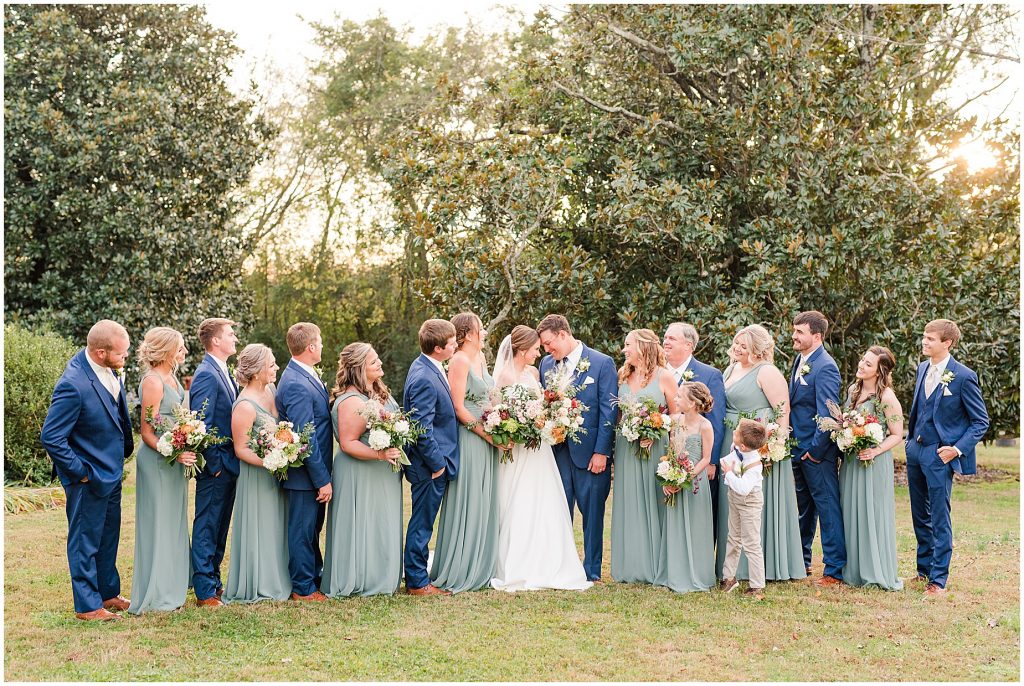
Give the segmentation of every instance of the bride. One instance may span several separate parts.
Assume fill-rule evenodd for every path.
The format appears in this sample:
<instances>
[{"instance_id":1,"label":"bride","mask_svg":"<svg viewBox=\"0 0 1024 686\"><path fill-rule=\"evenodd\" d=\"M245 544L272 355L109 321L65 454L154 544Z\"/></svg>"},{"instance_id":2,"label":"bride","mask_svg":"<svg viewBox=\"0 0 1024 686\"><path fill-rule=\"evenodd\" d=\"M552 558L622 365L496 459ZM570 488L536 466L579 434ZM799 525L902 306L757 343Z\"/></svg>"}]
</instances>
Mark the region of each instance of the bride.
<instances>
[{"instance_id":1,"label":"bride","mask_svg":"<svg viewBox=\"0 0 1024 686\"><path fill-rule=\"evenodd\" d=\"M513 447L513 461L498 465L498 558L492 587L504 591L547 589L583 590L593 585L587 579L578 555L560 477L550 444L542 444L538 449L530 450L520 445ZM540 391L539 373L533 363L539 355L540 345L538 333L529 327L518 324L500 345L494 370L495 388L518 384Z\"/></svg>"}]
</instances>

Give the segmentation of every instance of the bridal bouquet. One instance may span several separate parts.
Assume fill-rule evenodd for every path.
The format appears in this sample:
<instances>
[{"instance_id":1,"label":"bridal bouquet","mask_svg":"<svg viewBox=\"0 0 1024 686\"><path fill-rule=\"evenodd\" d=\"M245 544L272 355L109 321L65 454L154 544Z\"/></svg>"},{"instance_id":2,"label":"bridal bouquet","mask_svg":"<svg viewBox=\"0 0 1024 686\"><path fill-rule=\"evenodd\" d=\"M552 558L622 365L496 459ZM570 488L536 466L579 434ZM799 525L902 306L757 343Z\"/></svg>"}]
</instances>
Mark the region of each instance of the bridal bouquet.
<instances>
[{"instance_id":1,"label":"bridal bouquet","mask_svg":"<svg viewBox=\"0 0 1024 686\"><path fill-rule=\"evenodd\" d=\"M306 424L301 433L296 433L291 422L281 421L275 424L256 422L250 430L248 446L263 462L263 466L281 481L288 480L288 470L302 466L309 451L315 430L312 422Z\"/></svg>"},{"instance_id":2,"label":"bridal bouquet","mask_svg":"<svg viewBox=\"0 0 1024 686\"><path fill-rule=\"evenodd\" d=\"M855 455L865 449L876 447L881 444L885 437L885 431L877 415L858 409L843 411L834 401L828 400L826 403L831 417L815 417L819 429L830 433L832 439L846 455ZM859 460L864 467L868 467L873 460Z\"/></svg>"},{"instance_id":3,"label":"bridal bouquet","mask_svg":"<svg viewBox=\"0 0 1024 686\"><path fill-rule=\"evenodd\" d=\"M730 429L735 429L738 423L738 419L750 419L765 425L767 432L766 444L759 449L764 474L768 475L774 464L791 458L791 450L793 443L790 437L790 428L783 431L781 426L773 419L782 413L785 403L781 402L772 408L774 413L771 418L763 418L752 412L740 412L736 421L727 420L726 424Z\"/></svg>"},{"instance_id":4,"label":"bridal bouquet","mask_svg":"<svg viewBox=\"0 0 1024 686\"><path fill-rule=\"evenodd\" d=\"M370 399L356 413L367 421L368 439L369 447L374 450L385 450L389 448L398 448L400 456L392 466L393 472L399 472L403 467L411 464L404 450L404 446L415 442L424 432L423 428L416 422L410 419L408 413L397 410L388 410L379 401Z\"/></svg>"},{"instance_id":5,"label":"bridal bouquet","mask_svg":"<svg viewBox=\"0 0 1024 686\"><path fill-rule=\"evenodd\" d=\"M488 404L484 409L480 420L485 431L496 445L521 444L532 450L540 446L544 407L538 391L519 384L515 384L492 390ZM510 446L500 451L500 462L504 463L512 461L512 450Z\"/></svg>"},{"instance_id":6,"label":"bridal bouquet","mask_svg":"<svg viewBox=\"0 0 1024 686\"><path fill-rule=\"evenodd\" d=\"M560 371L551 370L545 377L546 387L543 393L543 404L541 436L545 442L555 446L569 439L576 443L580 442L579 434L585 434L587 430L583 426L583 415L589 408L580 402L576 397L582 387L572 385L572 370L564 369Z\"/></svg>"},{"instance_id":7,"label":"bridal bouquet","mask_svg":"<svg viewBox=\"0 0 1024 686\"><path fill-rule=\"evenodd\" d=\"M184 477L195 478L207 464L202 451L211 446L227 442L227 438L219 436L216 427L208 429L204 421L208 400L198 411L191 411L183 406L174 406L171 418L154 414L152 405L146 408L146 420L159 436L157 443L157 451L166 458L168 464L174 464L184 452L193 452L197 455L194 465L184 467Z\"/></svg>"},{"instance_id":8,"label":"bridal bouquet","mask_svg":"<svg viewBox=\"0 0 1024 686\"><path fill-rule=\"evenodd\" d=\"M661 457L656 472L656 478L659 485L682 488L686 488L692 484L694 495L698 492L699 485L694 482L692 471L694 465L685 451L680 454L677 454L671 441L669 441L668 453ZM667 506L674 506L676 493L670 493L665 495L664 501Z\"/></svg>"},{"instance_id":9,"label":"bridal bouquet","mask_svg":"<svg viewBox=\"0 0 1024 686\"><path fill-rule=\"evenodd\" d=\"M651 398L613 398L613 404L617 405L620 411L620 418L615 431L632 443L648 439L656 441L667 435L671 427L671 421L667 407L659 405ZM645 448L638 443L638 457L644 461L651 457L650 448Z\"/></svg>"}]
</instances>

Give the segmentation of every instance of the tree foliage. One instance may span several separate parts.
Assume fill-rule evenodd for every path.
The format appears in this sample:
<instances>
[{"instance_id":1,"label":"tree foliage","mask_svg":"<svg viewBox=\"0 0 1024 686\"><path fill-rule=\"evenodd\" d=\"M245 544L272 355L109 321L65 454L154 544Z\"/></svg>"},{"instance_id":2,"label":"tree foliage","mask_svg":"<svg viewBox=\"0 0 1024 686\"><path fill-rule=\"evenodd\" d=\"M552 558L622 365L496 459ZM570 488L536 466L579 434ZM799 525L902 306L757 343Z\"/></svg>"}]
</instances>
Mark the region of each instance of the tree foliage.
<instances>
[{"instance_id":1,"label":"tree foliage","mask_svg":"<svg viewBox=\"0 0 1024 686\"><path fill-rule=\"evenodd\" d=\"M506 74L477 83L440 76L431 109L388 150L385 175L393 192L414 196L416 204L396 203L400 225L425 244L431 270L417 288L431 307L445 312L471 306L503 332L518 322L533 323L547 311L562 311L588 341L614 352L629 329L662 328L675 319L692 322L704 337L697 354L723 366L733 332L748 323L763 323L776 335L781 366L792 357L788 336L792 316L801 309L820 309L834 322L826 341L850 381L860 354L874 342L892 347L899 361L897 391L909 408L922 326L936 316L957 319L966 334L957 355L979 371L996 428L1015 432L1018 422L1019 139L998 120L985 131L943 91L967 56L986 57L980 46L987 27L1005 25L1008 11L1000 6L615 6L575 6L560 21L543 12L508 46L516 55ZM959 142L983 134L999 150L1000 164L977 174L956 163L936 168Z\"/></svg>"}]
</instances>

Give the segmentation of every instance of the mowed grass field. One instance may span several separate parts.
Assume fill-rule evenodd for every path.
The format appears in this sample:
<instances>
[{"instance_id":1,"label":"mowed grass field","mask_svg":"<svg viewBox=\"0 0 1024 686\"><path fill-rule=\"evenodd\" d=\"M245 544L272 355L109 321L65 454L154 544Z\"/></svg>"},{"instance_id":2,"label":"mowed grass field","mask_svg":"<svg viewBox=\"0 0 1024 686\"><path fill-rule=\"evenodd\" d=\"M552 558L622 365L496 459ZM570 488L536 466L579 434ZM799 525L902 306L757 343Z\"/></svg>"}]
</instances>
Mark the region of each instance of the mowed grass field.
<instances>
[{"instance_id":1,"label":"mowed grass field","mask_svg":"<svg viewBox=\"0 0 1024 686\"><path fill-rule=\"evenodd\" d=\"M209 611L196 608L191 593L184 609L102 624L78 622L74 617L66 553L66 520L63 508L5 517L4 679L9 680L204 680L219 681L250 680L393 680L574 681L579 680L1018 681L1020 677L1020 545L1018 448L981 449L978 461L996 477L953 486L954 552L947 598L925 601L919 588L909 584L900 592L848 588L819 590L807 581L769 584L764 602L716 592L678 595L661 588L613 583L609 578L610 540L606 532L604 583L582 593L549 591L508 594L489 590L442 598L387 597L355 598L318 604L268 603ZM126 482L119 563L125 597L130 595L134 544L134 474ZM913 577L915 545L906 486L896 486L900 575ZM820 547L815 547L815 578L821 575ZM582 551L581 524L576 516L577 543Z\"/></svg>"}]
</instances>

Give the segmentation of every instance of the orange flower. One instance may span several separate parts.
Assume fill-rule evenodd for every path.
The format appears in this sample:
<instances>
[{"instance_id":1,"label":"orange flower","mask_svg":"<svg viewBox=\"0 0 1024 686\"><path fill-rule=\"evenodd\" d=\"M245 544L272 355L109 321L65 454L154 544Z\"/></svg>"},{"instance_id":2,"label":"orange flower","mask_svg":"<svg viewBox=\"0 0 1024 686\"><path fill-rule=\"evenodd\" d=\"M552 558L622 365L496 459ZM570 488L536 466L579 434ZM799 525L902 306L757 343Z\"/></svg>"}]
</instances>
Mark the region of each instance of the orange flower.
<instances>
[{"instance_id":1,"label":"orange flower","mask_svg":"<svg viewBox=\"0 0 1024 686\"><path fill-rule=\"evenodd\" d=\"M190 424L184 424L179 427L179 431L185 435L189 435L196 429Z\"/></svg>"},{"instance_id":2,"label":"orange flower","mask_svg":"<svg viewBox=\"0 0 1024 686\"><path fill-rule=\"evenodd\" d=\"M293 442L292 437L292 432L286 427L280 427L275 434L275 439L283 443L289 444Z\"/></svg>"},{"instance_id":3,"label":"orange flower","mask_svg":"<svg viewBox=\"0 0 1024 686\"><path fill-rule=\"evenodd\" d=\"M861 426L856 426L856 425L852 427L852 432L854 436L864 436L866 432L865 428Z\"/></svg>"},{"instance_id":4,"label":"orange flower","mask_svg":"<svg viewBox=\"0 0 1024 686\"><path fill-rule=\"evenodd\" d=\"M662 414L652 413L649 417L649 421L651 426L656 429L662 428L663 424Z\"/></svg>"},{"instance_id":5,"label":"orange flower","mask_svg":"<svg viewBox=\"0 0 1024 686\"><path fill-rule=\"evenodd\" d=\"M556 443L562 442L565 438L565 428L560 426L555 428L552 432L552 437Z\"/></svg>"}]
</instances>

